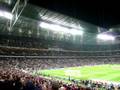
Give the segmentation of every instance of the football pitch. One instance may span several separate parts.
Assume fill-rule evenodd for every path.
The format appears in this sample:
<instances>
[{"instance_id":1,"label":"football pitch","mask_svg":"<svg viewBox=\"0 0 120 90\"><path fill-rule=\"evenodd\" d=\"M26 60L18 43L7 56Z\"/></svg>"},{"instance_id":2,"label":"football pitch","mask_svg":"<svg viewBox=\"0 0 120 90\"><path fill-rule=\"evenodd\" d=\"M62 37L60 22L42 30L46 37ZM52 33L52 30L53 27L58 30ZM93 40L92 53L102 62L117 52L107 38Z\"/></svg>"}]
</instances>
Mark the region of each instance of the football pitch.
<instances>
[{"instance_id":1,"label":"football pitch","mask_svg":"<svg viewBox=\"0 0 120 90\"><path fill-rule=\"evenodd\" d=\"M73 79L80 80L104 80L109 81L120 82L120 65L118 65L114 64L110 65L106 64L108 65L103 65L87 66L73 67L65 68L55 69L45 70L41 70L37 73L41 73L41 74L50 76L55 77L67 78L69 77Z\"/></svg>"}]
</instances>

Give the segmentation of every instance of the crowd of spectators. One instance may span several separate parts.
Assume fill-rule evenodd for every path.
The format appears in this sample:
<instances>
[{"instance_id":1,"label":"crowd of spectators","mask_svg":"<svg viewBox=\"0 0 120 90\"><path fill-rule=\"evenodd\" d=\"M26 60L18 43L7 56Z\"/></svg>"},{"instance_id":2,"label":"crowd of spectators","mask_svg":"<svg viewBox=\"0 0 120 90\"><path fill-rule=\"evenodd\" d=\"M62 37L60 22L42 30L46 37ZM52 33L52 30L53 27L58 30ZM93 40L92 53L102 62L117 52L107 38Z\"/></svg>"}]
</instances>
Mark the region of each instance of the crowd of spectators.
<instances>
[{"instance_id":1,"label":"crowd of spectators","mask_svg":"<svg viewBox=\"0 0 120 90\"><path fill-rule=\"evenodd\" d=\"M76 81L72 80L71 82L73 83L69 84L64 83L61 81L57 81L54 79L51 80L43 78L43 77L34 76L30 75L32 72L42 69L60 68L76 66L87 65L97 65L99 64L118 63L116 64L120 63L119 58L111 57L113 58L99 58L95 57L87 58L86 57L82 58L61 58L48 58L50 57L44 58L37 58L19 57L0 57L0 89L3 90L99 90L98 88L102 88L101 90L120 90L120 89L119 85L113 85L111 82L111 84L100 82L89 81L85 80L86 81L80 81L79 85Z\"/></svg>"},{"instance_id":2,"label":"crowd of spectators","mask_svg":"<svg viewBox=\"0 0 120 90\"><path fill-rule=\"evenodd\" d=\"M109 84L105 82L96 81L88 80L83 80L79 81L73 80L69 80L72 82L67 83L61 80L58 80L54 78L45 78L41 76L34 76L22 70L11 68L12 69L4 68L0 68L0 90L120 90L120 84L116 84L110 83Z\"/></svg>"},{"instance_id":3,"label":"crowd of spectators","mask_svg":"<svg viewBox=\"0 0 120 90\"><path fill-rule=\"evenodd\" d=\"M50 81L41 77L36 77L29 74L25 72L18 69L11 69L5 68L3 69L4 68L0 69L0 90L52 90L52 89L51 85L52 86Z\"/></svg>"},{"instance_id":4,"label":"crowd of spectators","mask_svg":"<svg viewBox=\"0 0 120 90\"><path fill-rule=\"evenodd\" d=\"M86 58L82 59L72 59L60 58L62 59L58 58L30 58L20 57L22 58L18 57L20 58L16 57L12 58L13 57L1 57L0 60L0 67L4 68L8 67L9 68L17 68L25 70L30 72L33 71L42 69L46 69L61 68L70 67L79 66L88 65L92 65L107 64L116 64L120 63L119 58L97 58L99 59L94 58L84 59Z\"/></svg>"},{"instance_id":5,"label":"crowd of spectators","mask_svg":"<svg viewBox=\"0 0 120 90\"><path fill-rule=\"evenodd\" d=\"M116 50L112 51L108 50L109 51L79 51L69 50L65 50L57 48L51 48L53 49L49 48L51 49L47 48L49 49L39 48L40 49L36 48L32 48L18 47L4 46L0 46L0 55L7 55L22 56L62 56L60 57L65 56L67 56L80 57L78 56L82 57L86 56L87 57L97 57L95 56L99 57L103 57L108 56L106 57L110 56L109 57L112 55L113 56L119 56L120 54L120 50Z\"/></svg>"},{"instance_id":6,"label":"crowd of spectators","mask_svg":"<svg viewBox=\"0 0 120 90\"><path fill-rule=\"evenodd\" d=\"M52 59L48 58L43 59L27 58L12 58L8 57L6 58L4 57L0 58L0 88L4 88L1 90L98 90L98 88L102 88L102 90L120 90L118 85L116 86L112 85L114 84L109 84L100 82L86 81L81 81L79 86L74 80L72 80L70 81L75 83L73 84L67 84L60 81L57 81L53 79L51 80L47 80L46 82L46 78L43 84L43 82L38 83L42 86L40 86L37 84L35 84L39 82L37 81L36 83L36 77L34 78L35 77L29 74L33 73L35 71L39 71L37 70L48 68L46 69L55 68L61 68L74 66L87 65L91 65L102 64L107 63L105 64L112 63L119 63L119 58L112 58L104 59L106 58L100 59L99 58L97 62L96 59L97 58L81 59ZM40 88L45 88L49 86L46 86L46 83L50 85L50 88L48 89L42 89ZM31 85L30 88L35 88L33 89L25 89L26 87L29 88L29 87L28 83L29 84ZM30 83L29 82L29 81L31 82L32 80L32 84ZM35 89L37 88L39 88L40 89ZM72 88L74 89L69 89ZM43 77L42 78L43 80ZM50 89L51 88L53 89Z\"/></svg>"},{"instance_id":7,"label":"crowd of spectators","mask_svg":"<svg viewBox=\"0 0 120 90\"><path fill-rule=\"evenodd\" d=\"M118 84L108 82L106 81L99 81L95 80L97 81L91 80L82 80L80 81L82 85L84 85L92 90L100 90L98 89L103 90L120 90L120 84L116 83Z\"/></svg>"},{"instance_id":8,"label":"crowd of spectators","mask_svg":"<svg viewBox=\"0 0 120 90\"><path fill-rule=\"evenodd\" d=\"M116 64L120 63L119 59L120 57L114 57L114 54L115 55L119 56L120 55L120 51L108 52L84 52L65 50L51 50L47 49L33 48L37 46L37 43L34 43L34 45L32 45L24 40L27 44L20 42L17 45L16 43L17 41L16 40L10 41L5 39L3 43L1 41L0 45L4 44L5 46L0 46L0 90L100 90L97 88L101 88L101 90L120 90L120 86L101 82L88 80L80 81L78 84L78 82L74 80L71 80L70 79L71 83L67 83L60 81L57 80L53 78L52 79L48 79L38 76L34 76L30 74L34 72L43 69L48 69L59 68L70 67L87 65L91 65L108 64ZM14 47L13 44L14 42L16 46ZM16 47L17 46L22 46L20 47ZM7 42L6 45L5 44L5 42ZM109 57L109 56L113 56L113 57ZM29 46L30 48L26 47ZM27 57L30 56L32 57ZM33 57L36 56L38 57ZM12 41L12 45L11 43Z\"/></svg>"}]
</instances>

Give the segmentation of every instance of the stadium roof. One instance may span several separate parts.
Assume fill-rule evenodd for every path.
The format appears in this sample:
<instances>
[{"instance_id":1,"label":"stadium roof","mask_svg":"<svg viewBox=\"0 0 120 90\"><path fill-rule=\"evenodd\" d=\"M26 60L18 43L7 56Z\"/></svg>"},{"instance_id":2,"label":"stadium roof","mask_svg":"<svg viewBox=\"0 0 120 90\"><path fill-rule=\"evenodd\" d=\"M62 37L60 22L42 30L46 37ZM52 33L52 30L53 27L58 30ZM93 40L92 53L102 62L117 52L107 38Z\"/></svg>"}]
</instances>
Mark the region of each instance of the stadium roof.
<instances>
[{"instance_id":1,"label":"stadium roof","mask_svg":"<svg viewBox=\"0 0 120 90\"><path fill-rule=\"evenodd\" d=\"M36 0L29 0L29 3L40 6L41 7L43 7L50 10L56 11L69 16L74 17L80 20L86 21L93 24L103 27L108 28L113 26L116 25L120 24L120 19L119 15L120 17L119 8L119 2L118 2L115 0L108 0L110 1L104 0L92 0L94 1L88 0L40 0L39 2Z\"/></svg>"},{"instance_id":2,"label":"stadium roof","mask_svg":"<svg viewBox=\"0 0 120 90\"><path fill-rule=\"evenodd\" d=\"M26 35L35 37L38 33L40 27L38 27L40 22L42 21L46 21L52 23L59 24L63 26L71 28L75 28L76 30L76 28L80 29L83 28L83 30L85 33L83 41L85 41L85 43L89 43L93 44L93 42L96 42L96 34L98 34L100 32L108 32L113 34L114 31L115 35L117 33L119 33L120 29L119 31L119 26L116 28L112 28L111 32L110 30L109 32L108 29L99 27L100 26L96 25L85 22L84 21L83 19L77 18L76 14L77 15L80 15L76 13L78 11L75 11L76 15L75 13L75 16L74 13L72 12L70 13L73 13L73 16L70 15L72 14L68 14L64 13L64 12L68 12L64 10L65 9L59 8L63 11L63 13L56 8L56 10L48 8L46 9L45 10L46 6L45 8L39 7L29 4L30 3L34 3L30 1L32 0L30 0L26 7L24 9L21 15L17 21L17 24L16 22L15 26L11 32L12 34L17 35L21 35L21 30L22 32L23 37L25 35L26 37ZM14 2L10 4L9 3L4 1L5 0L1 0L0 2L2 2L4 7L5 4L5 8L8 8L9 6L9 11L11 11L13 9L15 2ZM6 27L4 23L5 23L5 20L2 19L0 23L2 23L1 27L0 25L1 32L6 32L8 31L5 31L5 27ZM89 18L89 14L87 18L88 19L94 19L90 17ZM73 6L73 11L75 10ZM82 17L83 16L78 16L78 17ZM80 40L79 37L78 40ZM10 0L6 0L8 1Z\"/></svg>"},{"instance_id":3,"label":"stadium roof","mask_svg":"<svg viewBox=\"0 0 120 90\"><path fill-rule=\"evenodd\" d=\"M52 11L50 12L56 12L60 15L54 14L55 16L50 18L57 18L55 17L62 19L61 22L65 18L66 22L72 23L75 22L75 23L73 23L78 25L79 22L78 21L76 22L76 20L78 20L82 22L83 21L99 26L107 29L120 24L120 16L118 12L119 10L119 5L113 2L111 4L110 0L109 3L101 0L93 1L84 0L80 1L74 0L56 0L58 1L50 0L40 0L39 2L36 0L28 0L28 4L33 4L39 6L37 7L41 7L46 8L47 12L44 12L42 9L41 13L46 13L46 15L50 16L51 13L48 12ZM38 14L40 11L40 9L38 10L35 8L27 6L24 10L25 13L23 14L27 17L29 17L33 19L39 20L40 16L39 18ZM10 12L13 8L17 0L0 0L0 6L1 6L0 8L7 7L9 7ZM98 32L97 30L89 29L88 32ZM115 29L114 31L120 32L117 28L117 30ZM5 4L3 5L1 5L1 4ZM23 1L25 0L20 0ZM61 12L61 16L60 14ZM66 18L64 17L66 16ZM70 18L71 17L73 18Z\"/></svg>"},{"instance_id":4,"label":"stadium roof","mask_svg":"<svg viewBox=\"0 0 120 90\"><path fill-rule=\"evenodd\" d=\"M118 13L119 11L119 6L116 1L110 2L112 1L107 2L106 0L106 2L101 0L93 1L84 0L80 1L74 0L56 0L58 1L51 0L53 1L49 0L42 0L39 2L36 0L32 1L34 0L29 0L29 3L32 4L39 6L37 7L42 7L53 12L58 12L56 13L62 14L68 17L71 17L78 20L82 22L82 21L86 22L90 24L90 23L103 28L107 28L100 32L105 32L109 30L111 28L118 26L116 29L112 29L113 33L119 35L120 33L119 27L120 25L120 13ZM98 32L97 28L96 30L92 29L88 29L90 30L87 30L87 32L95 33L99 33ZM68 19L66 19L69 23L70 23ZM57 16L58 18L62 16Z\"/></svg>"}]
</instances>

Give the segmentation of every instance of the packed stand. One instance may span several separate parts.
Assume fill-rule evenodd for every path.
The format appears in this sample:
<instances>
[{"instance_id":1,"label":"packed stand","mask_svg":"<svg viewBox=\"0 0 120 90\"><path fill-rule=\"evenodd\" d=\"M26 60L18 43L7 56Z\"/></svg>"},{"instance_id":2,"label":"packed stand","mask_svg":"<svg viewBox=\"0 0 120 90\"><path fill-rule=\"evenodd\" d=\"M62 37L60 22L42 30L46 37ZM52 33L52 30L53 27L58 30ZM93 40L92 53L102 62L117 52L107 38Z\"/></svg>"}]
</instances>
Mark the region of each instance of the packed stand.
<instances>
[{"instance_id":1,"label":"packed stand","mask_svg":"<svg viewBox=\"0 0 120 90\"><path fill-rule=\"evenodd\" d=\"M52 89L51 85L52 87L50 80L45 79L41 77L36 77L28 74L20 70L16 69L11 69L5 68L7 69L0 69L0 90L52 90Z\"/></svg>"},{"instance_id":2,"label":"packed stand","mask_svg":"<svg viewBox=\"0 0 120 90\"><path fill-rule=\"evenodd\" d=\"M31 72L36 71L34 70L47 69L59 68L72 67L77 66L92 65L107 64L116 64L120 63L119 58L99 58L95 59L97 58L81 59L71 59L61 58L63 59L55 58L28 58L20 57L22 58L18 57L20 58L14 57L15 58L11 57L0 57L0 68L16 68L24 70Z\"/></svg>"},{"instance_id":3,"label":"packed stand","mask_svg":"<svg viewBox=\"0 0 120 90\"><path fill-rule=\"evenodd\" d=\"M116 85L115 85L111 83L109 84L105 82L96 81L88 80L74 81L76 80L69 80L72 82L66 83L61 80L58 80L54 78L50 79L38 76L35 76L31 75L24 71L18 69L14 69L2 68L0 70L0 90L120 90L120 84Z\"/></svg>"}]
</instances>

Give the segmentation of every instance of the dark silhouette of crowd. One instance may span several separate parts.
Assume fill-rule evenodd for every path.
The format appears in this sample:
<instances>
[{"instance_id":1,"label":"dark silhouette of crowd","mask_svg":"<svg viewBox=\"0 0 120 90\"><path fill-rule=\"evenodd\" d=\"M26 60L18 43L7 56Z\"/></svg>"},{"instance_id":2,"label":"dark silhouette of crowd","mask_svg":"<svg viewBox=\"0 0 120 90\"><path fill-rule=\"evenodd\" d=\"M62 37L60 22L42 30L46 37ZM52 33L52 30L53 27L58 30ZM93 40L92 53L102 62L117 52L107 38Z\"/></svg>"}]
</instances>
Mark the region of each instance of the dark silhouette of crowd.
<instances>
[{"instance_id":1,"label":"dark silhouette of crowd","mask_svg":"<svg viewBox=\"0 0 120 90\"><path fill-rule=\"evenodd\" d=\"M77 84L65 84L64 82L55 80L55 79L53 80L45 78L38 76L34 76L29 74L17 69L13 69L3 68L5 69L0 69L0 90L82 90L82 89L79 88L83 88L83 90L90 90L91 89L85 89L85 87L78 86Z\"/></svg>"},{"instance_id":2,"label":"dark silhouette of crowd","mask_svg":"<svg viewBox=\"0 0 120 90\"><path fill-rule=\"evenodd\" d=\"M50 80L45 79L41 77L36 77L22 71L17 69L13 69L3 68L5 69L0 69L0 90L52 90L52 89L51 85L52 87Z\"/></svg>"}]
</instances>

